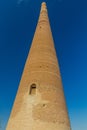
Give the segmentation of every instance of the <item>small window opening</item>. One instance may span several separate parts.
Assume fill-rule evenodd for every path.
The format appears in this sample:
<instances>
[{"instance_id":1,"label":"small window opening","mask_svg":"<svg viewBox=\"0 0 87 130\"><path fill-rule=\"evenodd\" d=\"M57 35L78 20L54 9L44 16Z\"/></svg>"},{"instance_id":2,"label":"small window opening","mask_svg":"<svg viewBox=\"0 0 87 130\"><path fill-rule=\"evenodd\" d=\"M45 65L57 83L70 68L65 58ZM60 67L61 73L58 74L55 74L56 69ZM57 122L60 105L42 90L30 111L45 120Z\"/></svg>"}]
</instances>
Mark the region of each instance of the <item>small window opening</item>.
<instances>
[{"instance_id":1,"label":"small window opening","mask_svg":"<svg viewBox=\"0 0 87 130\"><path fill-rule=\"evenodd\" d=\"M36 93L36 84L32 84L30 87L30 93L28 94L32 95L35 95Z\"/></svg>"}]
</instances>

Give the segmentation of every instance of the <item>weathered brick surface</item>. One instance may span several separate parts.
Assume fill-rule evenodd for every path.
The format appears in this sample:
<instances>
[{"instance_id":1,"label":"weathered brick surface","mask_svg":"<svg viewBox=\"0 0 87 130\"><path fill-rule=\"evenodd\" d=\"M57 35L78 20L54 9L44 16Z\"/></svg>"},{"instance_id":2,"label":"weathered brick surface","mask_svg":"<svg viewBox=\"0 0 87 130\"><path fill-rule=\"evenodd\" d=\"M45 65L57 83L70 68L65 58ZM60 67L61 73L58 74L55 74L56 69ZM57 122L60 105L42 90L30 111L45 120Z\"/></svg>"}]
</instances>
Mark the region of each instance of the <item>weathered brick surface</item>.
<instances>
[{"instance_id":1,"label":"weathered brick surface","mask_svg":"<svg viewBox=\"0 0 87 130\"><path fill-rule=\"evenodd\" d=\"M70 125L67 112L62 85L60 72L59 69L57 58L51 31L47 12L46 5L47 4L43 3L42 6L35 34L33 39L31 48L27 59L23 73L17 94L10 117L8 123L6 130L70 130ZM30 89L31 84L36 84L36 92L34 95L30 95Z\"/></svg>"}]
</instances>

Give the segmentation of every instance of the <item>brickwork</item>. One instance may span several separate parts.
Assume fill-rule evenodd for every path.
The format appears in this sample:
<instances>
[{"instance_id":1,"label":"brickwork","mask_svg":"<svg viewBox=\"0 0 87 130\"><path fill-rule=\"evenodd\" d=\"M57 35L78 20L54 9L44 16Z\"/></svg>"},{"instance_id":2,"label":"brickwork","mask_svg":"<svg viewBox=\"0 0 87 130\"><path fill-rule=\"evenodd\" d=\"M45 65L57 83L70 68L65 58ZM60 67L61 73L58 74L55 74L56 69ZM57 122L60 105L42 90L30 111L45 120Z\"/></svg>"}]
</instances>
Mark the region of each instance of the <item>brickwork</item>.
<instances>
[{"instance_id":1,"label":"brickwork","mask_svg":"<svg viewBox=\"0 0 87 130\"><path fill-rule=\"evenodd\" d=\"M15 100L11 114L8 123L6 130L70 130L70 124L67 112L65 100L62 85L61 77L57 58L51 31L48 16L46 5L43 1L41 8L40 15L36 29L29 54L26 62L22 76L17 94Z\"/></svg>"}]
</instances>

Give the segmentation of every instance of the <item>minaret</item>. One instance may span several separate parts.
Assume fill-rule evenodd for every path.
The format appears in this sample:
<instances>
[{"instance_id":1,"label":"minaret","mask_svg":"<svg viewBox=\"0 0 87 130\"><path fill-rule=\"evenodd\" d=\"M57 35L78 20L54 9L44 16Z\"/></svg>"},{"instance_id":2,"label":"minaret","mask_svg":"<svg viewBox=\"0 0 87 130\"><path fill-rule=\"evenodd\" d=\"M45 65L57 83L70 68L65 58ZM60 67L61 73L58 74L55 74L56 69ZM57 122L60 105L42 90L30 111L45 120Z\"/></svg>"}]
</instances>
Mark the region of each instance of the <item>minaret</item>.
<instances>
[{"instance_id":1,"label":"minaret","mask_svg":"<svg viewBox=\"0 0 87 130\"><path fill-rule=\"evenodd\" d=\"M50 25L47 10L45 1L41 4L41 9L39 18L35 33L30 50L24 69L17 94L10 117L8 123L6 130L70 130L70 124L67 111L64 95L62 85L61 77L55 49L54 47L54 43L50 27Z\"/></svg>"}]
</instances>

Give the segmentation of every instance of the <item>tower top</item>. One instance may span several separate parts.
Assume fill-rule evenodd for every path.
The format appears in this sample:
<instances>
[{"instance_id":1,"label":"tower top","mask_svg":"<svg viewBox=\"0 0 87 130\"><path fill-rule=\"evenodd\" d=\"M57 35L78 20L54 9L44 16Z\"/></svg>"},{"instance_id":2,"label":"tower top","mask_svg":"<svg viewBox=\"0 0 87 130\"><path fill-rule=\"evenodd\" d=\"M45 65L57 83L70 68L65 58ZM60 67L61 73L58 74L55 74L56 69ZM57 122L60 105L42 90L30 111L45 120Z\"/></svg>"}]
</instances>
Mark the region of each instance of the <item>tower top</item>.
<instances>
[{"instance_id":1,"label":"tower top","mask_svg":"<svg viewBox=\"0 0 87 130\"><path fill-rule=\"evenodd\" d=\"M41 7L41 13L43 11L47 11L46 2L42 2Z\"/></svg>"},{"instance_id":2,"label":"tower top","mask_svg":"<svg viewBox=\"0 0 87 130\"><path fill-rule=\"evenodd\" d=\"M43 3L41 4L46 6L46 2L41 2Z\"/></svg>"}]
</instances>

